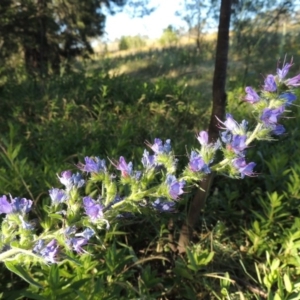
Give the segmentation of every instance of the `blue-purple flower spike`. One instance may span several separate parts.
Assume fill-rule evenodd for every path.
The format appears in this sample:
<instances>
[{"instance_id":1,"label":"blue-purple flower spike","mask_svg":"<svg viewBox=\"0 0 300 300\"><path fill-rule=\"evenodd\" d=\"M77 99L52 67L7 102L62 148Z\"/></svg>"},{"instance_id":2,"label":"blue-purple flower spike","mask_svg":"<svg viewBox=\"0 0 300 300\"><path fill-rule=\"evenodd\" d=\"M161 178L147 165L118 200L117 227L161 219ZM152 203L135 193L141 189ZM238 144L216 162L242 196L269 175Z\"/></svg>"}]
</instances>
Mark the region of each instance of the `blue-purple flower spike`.
<instances>
[{"instance_id":1,"label":"blue-purple flower spike","mask_svg":"<svg viewBox=\"0 0 300 300\"><path fill-rule=\"evenodd\" d=\"M150 148L156 153L154 154L164 154L162 153L169 154L171 151L171 140L169 139L166 140L164 144L163 143L161 139L157 138L154 139L154 143L153 145L149 144Z\"/></svg>"},{"instance_id":2,"label":"blue-purple flower spike","mask_svg":"<svg viewBox=\"0 0 300 300\"><path fill-rule=\"evenodd\" d=\"M296 75L296 76L285 81L286 85L289 86L296 87L300 86L300 74Z\"/></svg>"},{"instance_id":3,"label":"blue-purple flower spike","mask_svg":"<svg viewBox=\"0 0 300 300\"><path fill-rule=\"evenodd\" d=\"M77 252L77 254L83 253L86 252L82 247L88 244L88 240L84 238L71 238L68 242L69 246L72 247L73 250Z\"/></svg>"},{"instance_id":4,"label":"blue-purple flower spike","mask_svg":"<svg viewBox=\"0 0 300 300\"><path fill-rule=\"evenodd\" d=\"M83 198L83 203L86 214L88 215L93 222L97 221L99 219L103 218L103 206L93 200L91 197L87 196Z\"/></svg>"},{"instance_id":5,"label":"blue-purple flower spike","mask_svg":"<svg viewBox=\"0 0 300 300\"><path fill-rule=\"evenodd\" d=\"M290 106L297 98L296 95L290 92L285 92L287 93L282 93L284 94L280 95L280 99L281 98L286 100L285 104L286 106Z\"/></svg>"},{"instance_id":6,"label":"blue-purple flower spike","mask_svg":"<svg viewBox=\"0 0 300 300\"><path fill-rule=\"evenodd\" d=\"M245 97L245 100L250 103L252 104L256 103L260 101L260 97L259 96L254 89L251 88L253 87L246 87L245 90L247 94Z\"/></svg>"},{"instance_id":7,"label":"blue-purple flower spike","mask_svg":"<svg viewBox=\"0 0 300 300\"><path fill-rule=\"evenodd\" d=\"M168 174L166 180L166 184L168 185L169 189L169 194L171 198L175 200L178 199L179 195L183 194L184 193L183 188L185 185L185 181L177 181L176 177L173 175Z\"/></svg>"},{"instance_id":8,"label":"blue-purple flower spike","mask_svg":"<svg viewBox=\"0 0 300 300\"><path fill-rule=\"evenodd\" d=\"M276 84L274 75L271 75L271 74L267 76L264 82L264 90L268 92L275 92L277 90L277 86Z\"/></svg>"},{"instance_id":9,"label":"blue-purple flower spike","mask_svg":"<svg viewBox=\"0 0 300 300\"><path fill-rule=\"evenodd\" d=\"M249 162L251 163L247 164L244 158L237 158L232 161L232 165L237 169L240 174L241 178L244 178L244 176L254 176L253 169L256 165L254 162Z\"/></svg>"},{"instance_id":10,"label":"blue-purple flower spike","mask_svg":"<svg viewBox=\"0 0 300 300\"><path fill-rule=\"evenodd\" d=\"M204 146L208 145L208 133L205 131L201 131L197 137L198 140L201 145Z\"/></svg>"},{"instance_id":11,"label":"blue-purple flower spike","mask_svg":"<svg viewBox=\"0 0 300 300\"><path fill-rule=\"evenodd\" d=\"M53 188L49 190L49 194L52 201L52 205L57 205L57 204L65 202L69 198L67 194L66 194L64 190L56 188Z\"/></svg>"},{"instance_id":12,"label":"blue-purple flower spike","mask_svg":"<svg viewBox=\"0 0 300 300\"><path fill-rule=\"evenodd\" d=\"M59 176L57 175L60 181L64 186L68 187L72 185L72 179L71 181L72 173L70 170L66 170L61 172L61 176Z\"/></svg>"},{"instance_id":13,"label":"blue-purple flower spike","mask_svg":"<svg viewBox=\"0 0 300 300\"><path fill-rule=\"evenodd\" d=\"M31 210L32 205L33 201L25 198L21 198L17 197L13 199L11 196L11 202L12 208L14 213L18 213L23 214L23 215L27 213Z\"/></svg>"},{"instance_id":14,"label":"blue-purple flower spike","mask_svg":"<svg viewBox=\"0 0 300 300\"><path fill-rule=\"evenodd\" d=\"M244 154L243 152L247 147L246 143L247 137L248 136L237 135L233 135L232 140L230 145L235 153L238 154L242 155Z\"/></svg>"},{"instance_id":15,"label":"blue-purple flower spike","mask_svg":"<svg viewBox=\"0 0 300 300\"><path fill-rule=\"evenodd\" d=\"M10 195L11 201L11 203L9 203L6 196L4 194L1 198L0 196L0 214L4 213L7 214L15 213L23 215L27 213L31 210L32 202L32 200L29 200L25 198L18 198L20 197L12 198Z\"/></svg>"},{"instance_id":16,"label":"blue-purple flower spike","mask_svg":"<svg viewBox=\"0 0 300 300\"><path fill-rule=\"evenodd\" d=\"M277 123L279 118L282 114L284 111L284 106L280 106L279 108L274 109L266 108L264 109L262 114L261 119L264 123L266 125L275 124Z\"/></svg>"},{"instance_id":17,"label":"blue-purple flower spike","mask_svg":"<svg viewBox=\"0 0 300 300\"><path fill-rule=\"evenodd\" d=\"M48 262L51 263L56 263L57 261L57 256L59 251L59 247L56 239L54 239L48 243L44 249L40 251L41 256Z\"/></svg>"},{"instance_id":18,"label":"blue-purple flower spike","mask_svg":"<svg viewBox=\"0 0 300 300\"><path fill-rule=\"evenodd\" d=\"M9 203L6 196L4 194L1 198L0 196L0 214L4 214L2 213L8 214L12 213L13 209L12 208L11 203Z\"/></svg>"},{"instance_id":19,"label":"blue-purple flower spike","mask_svg":"<svg viewBox=\"0 0 300 300\"><path fill-rule=\"evenodd\" d=\"M292 66L292 62L290 63L288 63L284 64L283 68L281 69L277 68L277 74L280 82L281 81L286 77L286 76L289 71L290 67Z\"/></svg>"},{"instance_id":20,"label":"blue-purple flower spike","mask_svg":"<svg viewBox=\"0 0 300 300\"><path fill-rule=\"evenodd\" d=\"M222 122L225 126L226 128L224 129L227 129L232 132L238 129L238 124L233 118L231 114L227 113L226 116L226 120L223 122Z\"/></svg>"},{"instance_id":21,"label":"blue-purple flower spike","mask_svg":"<svg viewBox=\"0 0 300 300\"><path fill-rule=\"evenodd\" d=\"M202 172L206 174L210 173L210 170L207 164L206 165L204 161L202 158L197 152L193 151L191 153L189 165L189 169L194 172Z\"/></svg>"},{"instance_id":22,"label":"blue-purple flower spike","mask_svg":"<svg viewBox=\"0 0 300 300\"><path fill-rule=\"evenodd\" d=\"M170 212L174 211L174 209L175 203L172 201L162 201L161 198L157 198L152 204L152 206L156 209L161 212Z\"/></svg>"},{"instance_id":23,"label":"blue-purple flower spike","mask_svg":"<svg viewBox=\"0 0 300 300\"><path fill-rule=\"evenodd\" d=\"M148 151L146 150L144 150L143 156L141 160L144 167L144 168L149 169L150 169L156 166L155 160L155 156L154 155L150 155Z\"/></svg>"},{"instance_id":24,"label":"blue-purple flower spike","mask_svg":"<svg viewBox=\"0 0 300 300\"><path fill-rule=\"evenodd\" d=\"M119 159L119 162L116 166L117 169L120 170L123 177L127 177L132 175L133 167L132 162L127 163L124 157L122 155Z\"/></svg>"},{"instance_id":25,"label":"blue-purple flower spike","mask_svg":"<svg viewBox=\"0 0 300 300\"><path fill-rule=\"evenodd\" d=\"M81 236L88 240L94 235L95 235L95 231L90 228L87 228L81 233L76 234L76 236Z\"/></svg>"},{"instance_id":26,"label":"blue-purple flower spike","mask_svg":"<svg viewBox=\"0 0 300 300\"><path fill-rule=\"evenodd\" d=\"M71 178L72 184L74 187L78 188L82 187L85 183L85 180L83 179L81 174L77 172L76 174L73 174Z\"/></svg>"},{"instance_id":27,"label":"blue-purple flower spike","mask_svg":"<svg viewBox=\"0 0 300 300\"><path fill-rule=\"evenodd\" d=\"M273 130L271 132L275 135L280 135L284 133L285 131L285 130L284 126L280 124L275 124L277 125L273 125L269 127Z\"/></svg>"},{"instance_id":28,"label":"blue-purple flower spike","mask_svg":"<svg viewBox=\"0 0 300 300\"><path fill-rule=\"evenodd\" d=\"M85 157L85 164L79 163L77 166L81 171L91 173L96 173L105 172L106 170L106 163L104 159L102 160L98 157Z\"/></svg>"}]
</instances>

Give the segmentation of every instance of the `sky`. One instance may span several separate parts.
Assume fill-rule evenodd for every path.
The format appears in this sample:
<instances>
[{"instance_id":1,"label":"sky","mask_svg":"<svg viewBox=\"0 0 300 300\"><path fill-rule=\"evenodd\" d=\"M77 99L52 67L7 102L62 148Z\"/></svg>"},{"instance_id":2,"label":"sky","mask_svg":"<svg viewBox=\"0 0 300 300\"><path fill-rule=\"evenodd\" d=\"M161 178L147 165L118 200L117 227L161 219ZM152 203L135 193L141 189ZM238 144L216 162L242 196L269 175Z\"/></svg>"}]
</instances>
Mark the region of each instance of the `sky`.
<instances>
[{"instance_id":1,"label":"sky","mask_svg":"<svg viewBox=\"0 0 300 300\"><path fill-rule=\"evenodd\" d=\"M180 8L179 4L181 0L151 0L150 6L157 6L157 9L148 16L141 18L132 18L125 12L118 13L112 16L107 14L106 19L106 24L105 29L106 31L105 40L109 41L113 41L123 36L147 35L151 39L155 39L160 37L164 29L168 27L168 25L175 25L176 28L182 27L186 27L186 23L180 19L182 18L175 16L175 12Z\"/></svg>"},{"instance_id":2,"label":"sky","mask_svg":"<svg viewBox=\"0 0 300 300\"><path fill-rule=\"evenodd\" d=\"M187 30L187 25L180 17L175 15L175 12L180 10L181 6L182 0L150 0L150 7L157 6L156 10L149 15L142 18L132 18L126 11L123 11L114 15L106 14L105 35L101 39L107 42L112 42L124 36L146 35L151 39L156 39L160 37L164 29L173 24L176 29L181 27ZM295 0L294 4L297 4L297 8L299 8L300 0ZM95 44L98 42L95 39Z\"/></svg>"}]
</instances>

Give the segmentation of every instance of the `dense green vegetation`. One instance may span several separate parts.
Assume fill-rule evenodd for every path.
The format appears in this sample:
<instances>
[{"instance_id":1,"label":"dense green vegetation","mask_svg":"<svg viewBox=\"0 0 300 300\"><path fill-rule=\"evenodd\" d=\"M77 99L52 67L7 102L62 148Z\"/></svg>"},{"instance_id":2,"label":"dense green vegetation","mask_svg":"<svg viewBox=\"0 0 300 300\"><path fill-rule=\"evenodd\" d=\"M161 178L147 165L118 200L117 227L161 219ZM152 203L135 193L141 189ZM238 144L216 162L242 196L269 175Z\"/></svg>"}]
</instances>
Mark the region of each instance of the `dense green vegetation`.
<instances>
[{"instance_id":1,"label":"dense green vegetation","mask_svg":"<svg viewBox=\"0 0 300 300\"><path fill-rule=\"evenodd\" d=\"M300 162L298 154L300 150L300 112L297 106L292 106L290 115L294 117L283 121L288 133L272 143L263 142L259 143L249 151L249 161L256 161L256 177L237 180L219 176L215 179L210 195L194 235L193 244L185 256L171 252L168 246L168 225L171 219L174 225L173 232L176 241L185 215L190 194L184 195L178 204L176 214L159 213L155 216L137 215L134 219L124 220L110 230L99 233L103 244L88 248L94 255L83 254L80 259L81 265L71 262L48 266L30 265L30 276L43 287L38 287L21 279L1 265L0 290L4 299L287 299L299 299L300 288L299 235L300 217L299 204ZM152 141L156 137L172 139L172 145L181 165L187 162L187 150L197 144L194 134L206 128L210 115L211 81L213 69L214 42L203 45L201 53L190 47L173 47L163 50L151 50L127 56L103 58L92 63L79 61L74 65L74 69L57 75L40 78L33 78L23 73L22 67L2 71L0 90L0 126L1 130L0 153L0 193L31 198L39 208L34 212L41 216L39 209L49 203L48 189L59 185L56 174L67 169L76 170L75 165L85 157L95 155L103 158L118 159L121 155L139 166L145 140ZM237 120L247 119L251 122L251 113L248 106L243 102L244 84L260 86L262 79L261 74L274 73L279 50L276 43L271 43L266 56L264 52L267 36L245 61L242 50L231 52L228 74L228 111L232 112ZM291 72L300 73L300 53L295 46L293 36L282 50L294 56L295 67ZM11 271L19 272L11 266Z\"/></svg>"}]
</instances>

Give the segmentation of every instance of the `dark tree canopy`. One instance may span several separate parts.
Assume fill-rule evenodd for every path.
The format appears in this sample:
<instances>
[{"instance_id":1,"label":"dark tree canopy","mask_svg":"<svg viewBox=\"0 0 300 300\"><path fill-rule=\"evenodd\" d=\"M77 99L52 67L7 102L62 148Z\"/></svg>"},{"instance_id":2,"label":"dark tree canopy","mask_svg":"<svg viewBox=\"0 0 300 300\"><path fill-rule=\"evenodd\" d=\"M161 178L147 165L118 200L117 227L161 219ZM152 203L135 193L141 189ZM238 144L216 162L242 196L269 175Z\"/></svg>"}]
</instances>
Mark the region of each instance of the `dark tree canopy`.
<instances>
[{"instance_id":1,"label":"dark tree canopy","mask_svg":"<svg viewBox=\"0 0 300 300\"><path fill-rule=\"evenodd\" d=\"M105 17L103 11L106 6L112 13L114 7L124 5L127 0L17 0L0 0L0 60L4 61L14 53L23 52L27 71L36 74L47 74L49 69L56 71L60 68L60 63L78 55L83 55L93 52L90 44L91 38L100 36L104 33Z\"/></svg>"}]
</instances>

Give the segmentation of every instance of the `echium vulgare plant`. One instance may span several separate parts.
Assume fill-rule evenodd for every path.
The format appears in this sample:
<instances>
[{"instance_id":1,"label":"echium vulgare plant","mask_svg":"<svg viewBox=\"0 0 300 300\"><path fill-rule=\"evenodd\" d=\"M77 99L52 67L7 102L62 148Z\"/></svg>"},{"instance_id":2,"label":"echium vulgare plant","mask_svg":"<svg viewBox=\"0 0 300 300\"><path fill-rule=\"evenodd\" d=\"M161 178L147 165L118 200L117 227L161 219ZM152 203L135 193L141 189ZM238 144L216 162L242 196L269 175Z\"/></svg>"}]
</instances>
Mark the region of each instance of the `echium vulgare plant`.
<instances>
[{"instance_id":1,"label":"echium vulgare plant","mask_svg":"<svg viewBox=\"0 0 300 300\"><path fill-rule=\"evenodd\" d=\"M49 195L52 204L43 208L46 212L43 220L32 219L30 211L33 205L33 200L6 195L0 196L0 214L4 214L0 234L0 261L12 261L21 263L55 263L74 258L78 254L89 253L86 249L87 244L101 243L100 233L102 229L109 231L111 226L123 218L133 217L137 214L143 213L148 214L174 211L176 205L183 193L187 193L187 187L197 183L203 179L205 175L211 172L221 173L234 178L243 178L247 176L256 176L254 170L255 162L247 162L246 155L247 149L254 140L272 140L285 132L285 128L279 122L292 104L297 99L293 89L300 85L300 74L292 78L286 79L287 74L293 62L283 64L283 68L277 68L277 75L267 75L260 92L256 92L252 87L246 87L244 100L250 104L257 123L254 129L250 129L246 120L237 122L231 114L227 114L224 121L219 120L220 138L214 143L208 143L208 135L207 131L201 131L197 136L200 147L190 152L187 165L178 177L177 162L171 146L171 140L163 141L156 137L153 143L147 143L148 149L144 151L141 161L143 166L141 170L136 170L131 162L127 162L125 158L121 156L118 160L109 160L116 172L110 172L107 166L107 161L98 157L85 157L84 162L77 164L78 172L74 173L68 170L62 172L57 176L63 188L50 188ZM216 151L221 151L223 155L221 160L216 161ZM84 193L83 186L88 187L89 194Z\"/></svg>"}]
</instances>

